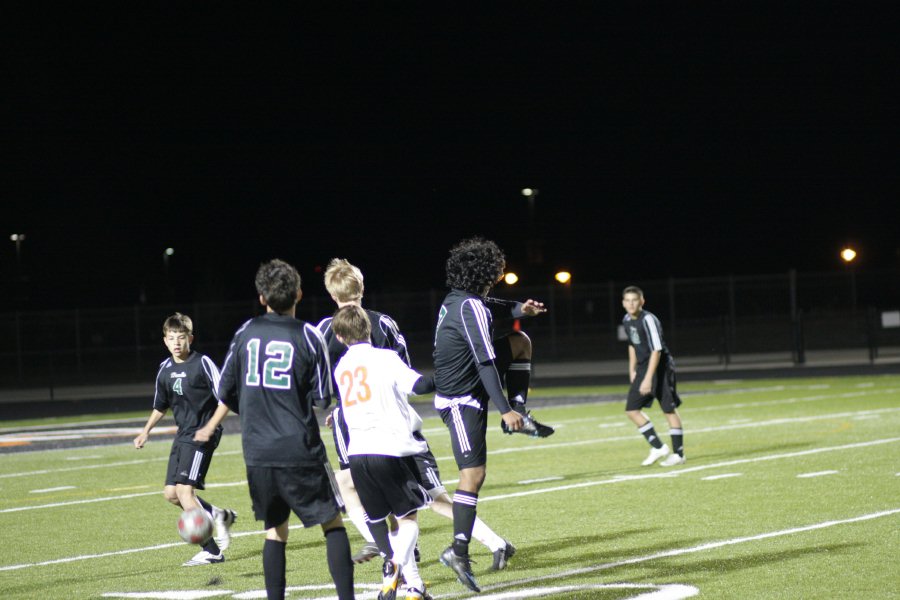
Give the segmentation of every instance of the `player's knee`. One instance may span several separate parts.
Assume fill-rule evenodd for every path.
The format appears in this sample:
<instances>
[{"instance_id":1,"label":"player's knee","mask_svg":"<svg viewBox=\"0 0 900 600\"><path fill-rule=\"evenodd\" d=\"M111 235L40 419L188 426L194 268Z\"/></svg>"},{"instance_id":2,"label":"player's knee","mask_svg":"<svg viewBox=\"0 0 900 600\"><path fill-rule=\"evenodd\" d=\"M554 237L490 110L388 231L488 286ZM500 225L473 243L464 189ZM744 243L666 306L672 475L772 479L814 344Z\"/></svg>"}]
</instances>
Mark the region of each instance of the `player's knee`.
<instances>
[{"instance_id":1,"label":"player's knee","mask_svg":"<svg viewBox=\"0 0 900 600\"><path fill-rule=\"evenodd\" d=\"M175 505L180 505L180 502L178 496L174 487L167 486L163 491L164 498L169 502Z\"/></svg>"},{"instance_id":2,"label":"player's knee","mask_svg":"<svg viewBox=\"0 0 900 600\"><path fill-rule=\"evenodd\" d=\"M509 334L508 338L510 345L513 360L529 359L530 361L532 354L532 343L528 335L521 331L514 331Z\"/></svg>"}]
</instances>

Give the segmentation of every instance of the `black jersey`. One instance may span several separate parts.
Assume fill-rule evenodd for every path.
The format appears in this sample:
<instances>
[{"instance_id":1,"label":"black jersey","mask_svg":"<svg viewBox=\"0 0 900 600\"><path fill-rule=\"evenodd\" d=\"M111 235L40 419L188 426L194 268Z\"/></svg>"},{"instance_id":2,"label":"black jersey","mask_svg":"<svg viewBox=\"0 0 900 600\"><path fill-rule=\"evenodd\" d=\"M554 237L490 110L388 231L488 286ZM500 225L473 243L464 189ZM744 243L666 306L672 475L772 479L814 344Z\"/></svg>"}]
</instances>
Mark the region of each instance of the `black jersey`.
<instances>
[{"instance_id":1,"label":"black jersey","mask_svg":"<svg viewBox=\"0 0 900 600\"><path fill-rule=\"evenodd\" d=\"M389 316L374 310L364 309L369 319L371 326L371 345L376 348L383 348L393 350L410 367L411 363L405 338L400 332L397 323ZM338 361L346 352L348 347L338 340L332 329L332 317L326 317L320 321L317 327L322 334L327 344L331 366L333 370Z\"/></svg>"},{"instance_id":2,"label":"black jersey","mask_svg":"<svg viewBox=\"0 0 900 600\"><path fill-rule=\"evenodd\" d=\"M186 360L178 363L171 356L161 363L156 379L153 408L161 412L172 409L177 428L176 441L185 441L193 443L194 433L208 422L218 406L218 401L214 391L219 381L219 371L211 359L197 352L192 352ZM216 444L221 431L221 425L217 430L215 440Z\"/></svg>"},{"instance_id":3,"label":"black jersey","mask_svg":"<svg viewBox=\"0 0 900 600\"><path fill-rule=\"evenodd\" d=\"M638 366L644 366L648 364L652 352L657 351L661 353L661 364L664 364L672 358L664 341L661 323L655 315L643 309L635 319L627 313L622 321L628 341L635 351Z\"/></svg>"},{"instance_id":4,"label":"black jersey","mask_svg":"<svg viewBox=\"0 0 900 600\"><path fill-rule=\"evenodd\" d=\"M475 294L454 289L445 297L439 312L435 336L434 359L436 394L446 398L460 397L466 395L483 396L484 389L477 366L494 360L496 355L492 342L492 314L481 297Z\"/></svg>"},{"instance_id":5,"label":"black jersey","mask_svg":"<svg viewBox=\"0 0 900 600\"><path fill-rule=\"evenodd\" d=\"M313 405L328 407L332 393L330 367L325 341L316 327L290 316L268 313L245 322L236 332L223 366L218 392L221 400L240 416L245 463L249 466L278 467L318 464L327 459Z\"/></svg>"}]
</instances>

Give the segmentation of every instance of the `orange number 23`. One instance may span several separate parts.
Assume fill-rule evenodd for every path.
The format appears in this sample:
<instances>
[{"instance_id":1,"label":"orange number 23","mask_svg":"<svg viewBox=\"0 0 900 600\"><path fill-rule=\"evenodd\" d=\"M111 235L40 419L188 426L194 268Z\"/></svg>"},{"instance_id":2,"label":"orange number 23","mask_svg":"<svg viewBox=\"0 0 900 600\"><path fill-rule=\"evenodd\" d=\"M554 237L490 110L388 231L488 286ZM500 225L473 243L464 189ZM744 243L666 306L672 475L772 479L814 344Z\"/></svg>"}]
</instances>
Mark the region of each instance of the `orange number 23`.
<instances>
[{"instance_id":1,"label":"orange number 23","mask_svg":"<svg viewBox=\"0 0 900 600\"><path fill-rule=\"evenodd\" d=\"M339 384L341 388L344 407L349 407L354 405L358 402L364 402L371 399L371 391L366 381L367 377L367 369L363 366L358 366L352 374L349 370L342 371L339 376Z\"/></svg>"}]
</instances>

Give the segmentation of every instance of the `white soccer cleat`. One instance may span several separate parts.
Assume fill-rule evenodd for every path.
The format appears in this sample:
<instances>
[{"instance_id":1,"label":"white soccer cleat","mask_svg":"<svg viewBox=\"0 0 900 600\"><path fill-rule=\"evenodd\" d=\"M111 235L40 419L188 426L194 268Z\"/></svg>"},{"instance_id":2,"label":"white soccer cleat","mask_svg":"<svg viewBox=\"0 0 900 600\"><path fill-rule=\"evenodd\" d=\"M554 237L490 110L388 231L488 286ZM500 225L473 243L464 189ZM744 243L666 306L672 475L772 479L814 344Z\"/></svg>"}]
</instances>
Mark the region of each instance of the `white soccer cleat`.
<instances>
[{"instance_id":1,"label":"white soccer cleat","mask_svg":"<svg viewBox=\"0 0 900 600\"><path fill-rule=\"evenodd\" d=\"M214 555L205 550L202 550L193 557L193 558L185 562L182 566L194 566L205 565L224 562L224 557L222 553Z\"/></svg>"},{"instance_id":2,"label":"white soccer cleat","mask_svg":"<svg viewBox=\"0 0 900 600\"><path fill-rule=\"evenodd\" d=\"M660 463L660 466L667 467L681 465L685 464L686 460L683 456L673 453Z\"/></svg>"},{"instance_id":3,"label":"white soccer cleat","mask_svg":"<svg viewBox=\"0 0 900 600\"><path fill-rule=\"evenodd\" d=\"M223 509L215 508L214 513L215 534L213 538L221 551L226 550L230 545L231 538L230 529L237 517L235 511L228 509Z\"/></svg>"},{"instance_id":4,"label":"white soccer cleat","mask_svg":"<svg viewBox=\"0 0 900 600\"><path fill-rule=\"evenodd\" d=\"M642 462L642 466L650 466L658 460L662 458L667 456L670 452L669 447L664 443L663 446L659 448L651 448L651 449L646 459Z\"/></svg>"}]
</instances>

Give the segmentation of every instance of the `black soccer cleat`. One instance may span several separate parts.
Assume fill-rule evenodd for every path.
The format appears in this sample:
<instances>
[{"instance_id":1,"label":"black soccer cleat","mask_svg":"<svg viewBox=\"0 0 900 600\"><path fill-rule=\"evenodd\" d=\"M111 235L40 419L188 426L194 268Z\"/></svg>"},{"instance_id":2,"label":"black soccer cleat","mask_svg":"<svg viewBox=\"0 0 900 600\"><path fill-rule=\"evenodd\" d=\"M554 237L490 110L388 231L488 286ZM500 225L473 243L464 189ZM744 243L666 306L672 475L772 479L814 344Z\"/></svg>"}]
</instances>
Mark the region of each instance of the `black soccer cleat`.
<instances>
[{"instance_id":1,"label":"black soccer cleat","mask_svg":"<svg viewBox=\"0 0 900 600\"><path fill-rule=\"evenodd\" d=\"M510 558L516 553L516 548L508 541L504 540L506 545L504 547L493 552L493 559L492 570L502 570L507 566L509 558Z\"/></svg>"},{"instance_id":2,"label":"black soccer cleat","mask_svg":"<svg viewBox=\"0 0 900 600\"><path fill-rule=\"evenodd\" d=\"M460 556L456 555L451 545L442 552L439 559L442 564L452 569L456 574L459 582L469 589L475 592L480 592L481 590L476 581L471 569L471 562L469 556Z\"/></svg>"},{"instance_id":3,"label":"black soccer cleat","mask_svg":"<svg viewBox=\"0 0 900 600\"><path fill-rule=\"evenodd\" d=\"M554 428L540 423L534 419L529 411L523 413L516 411L523 415L523 425L521 429L514 431L509 429L504 421L501 421L501 428L503 432L510 435L514 433L518 433L528 435L532 437L548 437L555 432Z\"/></svg>"}]
</instances>

